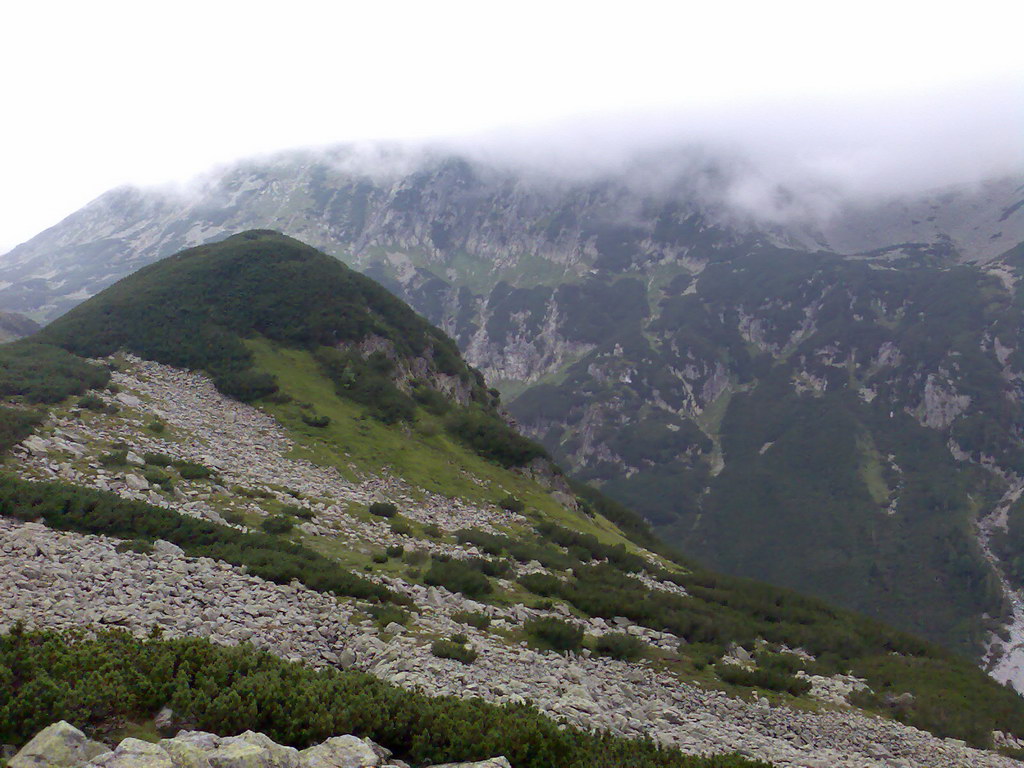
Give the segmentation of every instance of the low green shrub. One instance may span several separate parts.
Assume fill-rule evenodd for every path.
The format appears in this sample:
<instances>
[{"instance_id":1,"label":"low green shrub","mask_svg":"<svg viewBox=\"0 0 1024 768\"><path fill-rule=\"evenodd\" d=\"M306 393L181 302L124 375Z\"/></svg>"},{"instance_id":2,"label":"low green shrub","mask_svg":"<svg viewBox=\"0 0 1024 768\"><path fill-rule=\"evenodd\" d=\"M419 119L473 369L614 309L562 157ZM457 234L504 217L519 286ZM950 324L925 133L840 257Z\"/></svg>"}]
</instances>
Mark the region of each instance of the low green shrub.
<instances>
[{"instance_id":1,"label":"low green shrub","mask_svg":"<svg viewBox=\"0 0 1024 768\"><path fill-rule=\"evenodd\" d=\"M330 418L326 416L304 411L301 414L302 421L308 426L316 428L326 428L330 423Z\"/></svg>"},{"instance_id":2,"label":"low green shrub","mask_svg":"<svg viewBox=\"0 0 1024 768\"><path fill-rule=\"evenodd\" d=\"M36 427L45 420L43 414L30 410L0 406L0 454L5 453L33 433Z\"/></svg>"},{"instance_id":3,"label":"low green shrub","mask_svg":"<svg viewBox=\"0 0 1024 768\"><path fill-rule=\"evenodd\" d=\"M212 470L205 466L195 462L184 460L176 460L171 462L183 479L190 480L197 480L210 478L214 474Z\"/></svg>"},{"instance_id":4,"label":"low green shrub","mask_svg":"<svg viewBox=\"0 0 1024 768\"><path fill-rule=\"evenodd\" d=\"M394 605L371 605L366 607L365 610L375 621L382 629L392 623L394 623L405 626L409 620L410 617L408 612Z\"/></svg>"},{"instance_id":5,"label":"low green shrub","mask_svg":"<svg viewBox=\"0 0 1024 768\"><path fill-rule=\"evenodd\" d=\"M94 365L58 347L30 340L22 340L0 346L0 398L19 398L28 403L50 404L59 402L72 395L81 395L92 389L99 389L106 386L110 379L110 371L104 367Z\"/></svg>"},{"instance_id":6,"label":"low green shrub","mask_svg":"<svg viewBox=\"0 0 1024 768\"><path fill-rule=\"evenodd\" d=\"M314 511L304 506L293 504L282 505L279 512L284 515L289 515L304 520L311 520L315 517Z\"/></svg>"},{"instance_id":7,"label":"low green shrub","mask_svg":"<svg viewBox=\"0 0 1024 768\"><path fill-rule=\"evenodd\" d=\"M146 452L143 456L144 461L148 464L158 467L169 467L174 463L174 459L166 454L155 452Z\"/></svg>"},{"instance_id":8,"label":"low green shrub","mask_svg":"<svg viewBox=\"0 0 1024 768\"><path fill-rule=\"evenodd\" d=\"M405 551L403 545L391 545L385 548L385 553L388 558L393 558L398 559L403 557Z\"/></svg>"},{"instance_id":9,"label":"low green shrub","mask_svg":"<svg viewBox=\"0 0 1024 768\"><path fill-rule=\"evenodd\" d=\"M635 661L643 656L648 646L641 639L625 633L608 633L598 638L595 645L597 652L602 655L626 661Z\"/></svg>"},{"instance_id":10,"label":"low green shrub","mask_svg":"<svg viewBox=\"0 0 1024 768\"><path fill-rule=\"evenodd\" d=\"M489 616L481 612L460 611L452 615L452 619L457 622L462 623L482 631L486 630L490 626L491 620Z\"/></svg>"},{"instance_id":11,"label":"low green shrub","mask_svg":"<svg viewBox=\"0 0 1024 768\"><path fill-rule=\"evenodd\" d=\"M293 521L284 515L275 515L264 518L259 525L263 531L269 534L280 535L288 533L293 529L294 525Z\"/></svg>"},{"instance_id":12,"label":"low green shrub","mask_svg":"<svg viewBox=\"0 0 1024 768\"><path fill-rule=\"evenodd\" d=\"M368 512L373 515L388 518L393 517L398 513L398 509L393 503L387 502L373 502L368 507Z\"/></svg>"},{"instance_id":13,"label":"low green shrub","mask_svg":"<svg viewBox=\"0 0 1024 768\"><path fill-rule=\"evenodd\" d=\"M105 467L118 467L128 465L127 455L128 451L125 449L121 449L102 454L99 458L100 464Z\"/></svg>"},{"instance_id":14,"label":"low green shrub","mask_svg":"<svg viewBox=\"0 0 1024 768\"><path fill-rule=\"evenodd\" d=\"M95 411L103 411L106 409L107 405L104 400L97 395L92 393L89 393L79 398L77 402L77 407Z\"/></svg>"},{"instance_id":15,"label":"low green shrub","mask_svg":"<svg viewBox=\"0 0 1024 768\"><path fill-rule=\"evenodd\" d=\"M558 595L562 587L562 581L552 575L539 573L532 573L519 577L518 582L531 592L543 597L549 597Z\"/></svg>"},{"instance_id":16,"label":"low green shrub","mask_svg":"<svg viewBox=\"0 0 1024 768\"><path fill-rule=\"evenodd\" d=\"M296 580L317 591L403 604L411 603L408 598L347 571L335 561L293 542L263 533L252 533L194 518L143 502L120 498L116 494L54 482L34 483L8 475L0 475L0 514L24 520L41 520L53 528L148 542L162 538L181 547L190 557L208 557L248 568L252 574L283 585Z\"/></svg>"},{"instance_id":17,"label":"low green shrub","mask_svg":"<svg viewBox=\"0 0 1024 768\"><path fill-rule=\"evenodd\" d=\"M372 562L379 564L385 563L389 560L387 553L383 551L377 551L372 554L371 557Z\"/></svg>"},{"instance_id":18,"label":"low green shrub","mask_svg":"<svg viewBox=\"0 0 1024 768\"><path fill-rule=\"evenodd\" d=\"M433 642L431 648L432 654L436 657L456 660L464 664L471 664L478 658L478 653L463 642L459 642L454 639L450 640L439 639Z\"/></svg>"},{"instance_id":19,"label":"low green shrub","mask_svg":"<svg viewBox=\"0 0 1024 768\"><path fill-rule=\"evenodd\" d=\"M430 566L424 576L424 581L427 585L443 587L453 592L459 592L471 598L478 598L490 594L493 590L491 583L483 573L472 565L463 561L452 559L445 560L434 557L431 562Z\"/></svg>"},{"instance_id":20,"label":"low green shrub","mask_svg":"<svg viewBox=\"0 0 1024 768\"><path fill-rule=\"evenodd\" d=\"M540 617L528 621L524 626L525 632L545 647L561 652L577 651L581 648L583 639L583 629L575 625L553 617Z\"/></svg>"},{"instance_id":21,"label":"low green shrub","mask_svg":"<svg viewBox=\"0 0 1024 768\"><path fill-rule=\"evenodd\" d=\"M173 482L171 476L161 469L154 467L148 467L143 474L144 478L151 484L160 486L166 489L173 488Z\"/></svg>"},{"instance_id":22,"label":"low green shrub","mask_svg":"<svg viewBox=\"0 0 1024 768\"><path fill-rule=\"evenodd\" d=\"M767 763L738 756L694 757L643 739L628 739L559 724L529 705L494 705L477 698L436 697L399 688L363 672L329 667L318 670L282 660L246 645L232 648L217 646L204 639L138 639L125 632L101 632L93 638L52 633L29 633L18 628L0 638L0 679L7 681L0 693L0 741L20 746L60 716L93 735L130 722L150 720L165 703L201 730L229 736L251 728L278 742L301 749L346 732L370 739L393 751L396 758L415 765L476 761L503 754L517 768L601 768L612 765L633 768L770 768Z\"/></svg>"},{"instance_id":23,"label":"low green shrub","mask_svg":"<svg viewBox=\"0 0 1024 768\"><path fill-rule=\"evenodd\" d=\"M411 524L406 520L400 517L394 517L389 522L389 528L395 535L406 536L411 536L413 532Z\"/></svg>"},{"instance_id":24,"label":"low green shrub","mask_svg":"<svg viewBox=\"0 0 1024 768\"><path fill-rule=\"evenodd\" d=\"M502 508L510 512L517 513L523 512L525 508L525 504L519 499L513 495L509 494L502 499L499 504Z\"/></svg>"},{"instance_id":25,"label":"low green shrub","mask_svg":"<svg viewBox=\"0 0 1024 768\"><path fill-rule=\"evenodd\" d=\"M789 693L794 696L799 696L810 690L811 684L807 681L779 671L761 668L747 669L735 664L718 663L715 667L715 671L718 677L725 682L730 684Z\"/></svg>"}]
</instances>

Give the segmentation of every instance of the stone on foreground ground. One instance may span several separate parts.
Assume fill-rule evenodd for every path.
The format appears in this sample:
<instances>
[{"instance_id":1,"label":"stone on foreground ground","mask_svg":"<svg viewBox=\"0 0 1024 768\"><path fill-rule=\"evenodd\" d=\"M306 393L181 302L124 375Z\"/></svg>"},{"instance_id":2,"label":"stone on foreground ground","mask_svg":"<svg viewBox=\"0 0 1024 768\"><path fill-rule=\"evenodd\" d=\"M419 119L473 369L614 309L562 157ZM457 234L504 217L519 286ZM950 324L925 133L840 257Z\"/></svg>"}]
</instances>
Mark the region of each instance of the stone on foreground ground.
<instances>
[{"instance_id":1,"label":"stone on foreground ground","mask_svg":"<svg viewBox=\"0 0 1024 768\"><path fill-rule=\"evenodd\" d=\"M181 731L173 738L154 743L128 737L112 748L89 739L79 729L61 720L42 730L11 759L8 768L155 768L408 768L406 763L393 759L390 751L369 740L350 735L337 736L303 750L277 744L264 734L247 731L234 737L222 737L199 731ZM479 762L449 763L434 768L512 768L505 757L496 757Z\"/></svg>"}]
</instances>

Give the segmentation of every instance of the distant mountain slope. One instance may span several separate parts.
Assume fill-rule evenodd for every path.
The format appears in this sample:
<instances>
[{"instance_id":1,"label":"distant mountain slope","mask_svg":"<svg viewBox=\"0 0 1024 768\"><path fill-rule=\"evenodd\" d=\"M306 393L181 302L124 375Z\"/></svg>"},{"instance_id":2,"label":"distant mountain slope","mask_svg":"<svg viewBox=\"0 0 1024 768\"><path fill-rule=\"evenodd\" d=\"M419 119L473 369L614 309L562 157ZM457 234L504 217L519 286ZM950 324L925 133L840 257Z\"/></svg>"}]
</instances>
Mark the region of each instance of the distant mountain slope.
<instances>
[{"instance_id":1,"label":"distant mountain slope","mask_svg":"<svg viewBox=\"0 0 1024 768\"><path fill-rule=\"evenodd\" d=\"M0 312L0 343L11 341L31 335L40 329L39 324L32 320L22 315L12 312Z\"/></svg>"},{"instance_id":2,"label":"distant mountain slope","mask_svg":"<svg viewBox=\"0 0 1024 768\"><path fill-rule=\"evenodd\" d=\"M651 163L600 179L549 179L454 158L426 157L373 174L343 155L299 154L230 168L191 198L119 189L0 259L0 305L54 317L138 265L251 225L281 228L341 258L381 282L454 339L469 361L501 389L518 424L572 470L645 513L670 541L729 570L816 592L980 657L986 653L1002 679L1014 676L1014 653L1002 655L989 630L1024 624L1013 612L1024 577L1016 519L1021 445L1016 251L1006 250L1024 238L1021 178L873 206L841 203L841 215L815 228L780 190L784 224L768 224L728 203L738 169L702 158Z\"/></svg>"},{"instance_id":3,"label":"distant mountain slope","mask_svg":"<svg viewBox=\"0 0 1024 768\"><path fill-rule=\"evenodd\" d=\"M1024 747L1024 700L985 675L972 661L914 636L790 590L714 573L661 547L634 514L591 488L570 484L531 444L500 421L495 393L485 389L449 340L378 285L291 237L252 230L169 257L103 291L31 338L0 347L0 427L0 553L0 680L0 735L19 744L58 712L94 734L146 726L165 704L173 721L233 733L260 725L299 747L350 722L416 762L510 755L517 766L613 764L686 768L828 765L884 768L896 757L914 767L1011 768L1012 758L990 752ZM75 631L99 625L123 630L87 641ZM105 358L85 361L66 349Z\"/></svg>"}]
</instances>

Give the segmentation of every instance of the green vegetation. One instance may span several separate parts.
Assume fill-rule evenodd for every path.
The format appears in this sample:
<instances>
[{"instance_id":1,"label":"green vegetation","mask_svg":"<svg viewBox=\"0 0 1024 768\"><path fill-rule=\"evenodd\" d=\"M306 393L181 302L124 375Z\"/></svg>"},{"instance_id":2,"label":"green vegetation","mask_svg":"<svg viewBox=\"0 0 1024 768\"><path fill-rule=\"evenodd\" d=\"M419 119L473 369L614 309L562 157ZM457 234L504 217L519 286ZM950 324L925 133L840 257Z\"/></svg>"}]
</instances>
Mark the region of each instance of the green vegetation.
<instances>
[{"instance_id":1,"label":"green vegetation","mask_svg":"<svg viewBox=\"0 0 1024 768\"><path fill-rule=\"evenodd\" d=\"M88 390L105 386L109 380L110 375L107 369L91 364L60 348L35 339L11 343L0 346L0 397L8 398L17 397L28 403L56 403L72 395L80 395Z\"/></svg>"},{"instance_id":2,"label":"green vegetation","mask_svg":"<svg viewBox=\"0 0 1024 768\"><path fill-rule=\"evenodd\" d=\"M90 389L102 387L108 383L111 373L105 368L90 364L61 349L32 340L0 345L0 398L30 405L47 405L58 402L72 395L81 395ZM34 429L45 418L40 411L28 408L0 406L0 454L4 453L30 435ZM97 400L103 408L102 400L94 395L86 395L82 398L88 405L80 407L90 407Z\"/></svg>"},{"instance_id":3,"label":"green vegetation","mask_svg":"<svg viewBox=\"0 0 1024 768\"><path fill-rule=\"evenodd\" d=\"M485 574L481 571L479 563L453 559L442 559L434 557L423 578L425 584L432 586L441 586L453 592L460 592L470 598L478 598L486 596L493 591L493 586Z\"/></svg>"},{"instance_id":4,"label":"green vegetation","mask_svg":"<svg viewBox=\"0 0 1024 768\"><path fill-rule=\"evenodd\" d=\"M553 617L541 617L527 621L524 626L524 632L542 646L560 652L577 651L581 649L583 640L583 629L575 625Z\"/></svg>"},{"instance_id":5,"label":"green vegetation","mask_svg":"<svg viewBox=\"0 0 1024 768\"><path fill-rule=\"evenodd\" d=\"M301 546L268 534L244 533L232 528L181 515L175 512L141 502L123 499L114 494L58 483L33 483L8 476L0 476L0 514L24 520L41 519L54 528L149 542L160 539L172 542L194 557L210 557L248 568L250 572L270 581L286 584L295 579L318 591L402 603L408 602L407 598L343 570L336 562Z\"/></svg>"},{"instance_id":6,"label":"green vegetation","mask_svg":"<svg viewBox=\"0 0 1024 768\"><path fill-rule=\"evenodd\" d=\"M129 721L147 721L166 703L201 729L228 736L252 728L279 742L302 749L336 735L350 733L375 740L412 764L473 761L504 754L516 768L591 768L614 765L635 768L769 768L767 764L738 756L695 757L645 741L592 733L557 723L528 706L494 706L481 700L431 696L402 690L365 673L329 668L317 671L299 664L286 662L247 646L232 648L215 646L204 640L139 640L120 632L101 633L93 639L16 630L0 639L0 742L22 744L47 724L62 718L90 732Z\"/></svg>"},{"instance_id":7,"label":"green vegetation","mask_svg":"<svg viewBox=\"0 0 1024 768\"><path fill-rule=\"evenodd\" d=\"M176 460L171 463L184 480L196 480L207 479L214 475L213 471L204 465L195 462L184 460Z\"/></svg>"},{"instance_id":8,"label":"green vegetation","mask_svg":"<svg viewBox=\"0 0 1024 768\"><path fill-rule=\"evenodd\" d=\"M975 659L993 623L1004 612L1000 590L972 535L973 516L1006 489L990 475L953 459L947 446L952 439L976 460L987 455L1012 472L1024 467L1024 442L1020 440L1021 406L1005 379L1004 366L1019 368L1024 336L1024 299L981 270L951 264L937 249L905 246L900 269L875 269L876 263L811 253L745 246L722 249L698 276L644 264L640 273L658 283L656 291L613 272L552 293L564 342L596 345L555 379L529 386L508 404L517 422L538 435L556 459L651 521L665 540L714 569L803 590L918 634ZM1024 509L1011 510L1009 532L992 543L1024 584ZM604 264L631 264L639 249L636 232L601 233ZM657 230L673 241L678 230L695 239L707 236L677 211L659 219ZM607 507L602 513L647 547L662 552ZM956 397L947 428L934 402ZM602 327L605 306L616 306L621 320ZM508 290L495 288L490 297L496 316ZM488 323L502 333L512 316L501 312ZM925 428L924 386L931 390L931 426ZM704 413L692 420L678 415L693 412L694 397ZM605 446L599 457L589 446Z\"/></svg>"},{"instance_id":9,"label":"green vegetation","mask_svg":"<svg viewBox=\"0 0 1024 768\"><path fill-rule=\"evenodd\" d=\"M436 657L456 660L464 664L471 664L476 660L478 653L467 645L464 637L461 642L454 639L448 640L439 639L433 642L431 646L431 652Z\"/></svg>"},{"instance_id":10,"label":"green vegetation","mask_svg":"<svg viewBox=\"0 0 1024 768\"><path fill-rule=\"evenodd\" d=\"M477 612L461 611L452 615L453 620L475 628L482 631L486 630L490 625L491 620L489 616L483 613Z\"/></svg>"},{"instance_id":11,"label":"green vegetation","mask_svg":"<svg viewBox=\"0 0 1024 768\"><path fill-rule=\"evenodd\" d=\"M399 357L425 357L440 372L466 380L480 404L490 405L491 398L477 373L464 364L453 342L373 281L349 269L335 259L284 235L266 231L249 231L216 243L187 250L137 271L47 326L39 339L83 356L104 356L124 348L153 361L209 372L220 391L247 402L276 393L278 384L273 375L257 367L244 339L260 336L294 349L319 350L326 357L345 354L334 348L355 346L370 338L387 342ZM361 366L371 365L355 354L349 362ZM359 401L359 381L349 394Z\"/></svg>"},{"instance_id":12,"label":"green vegetation","mask_svg":"<svg viewBox=\"0 0 1024 768\"><path fill-rule=\"evenodd\" d=\"M368 507L368 512L373 515L386 518L391 518L398 514L398 510L396 506L389 502L373 502Z\"/></svg>"},{"instance_id":13,"label":"green vegetation","mask_svg":"<svg viewBox=\"0 0 1024 768\"><path fill-rule=\"evenodd\" d=\"M294 524L290 518L284 515L275 515L263 519L260 525L261 529L269 534L281 535L288 533L293 529Z\"/></svg>"},{"instance_id":14,"label":"green vegetation","mask_svg":"<svg viewBox=\"0 0 1024 768\"><path fill-rule=\"evenodd\" d=\"M788 693L794 696L798 696L810 690L811 686L809 682L779 671L760 667L749 670L736 664L722 663L715 666L715 671L719 678L729 684Z\"/></svg>"},{"instance_id":15,"label":"green vegetation","mask_svg":"<svg viewBox=\"0 0 1024 768\"><path fill-rule=\"evenodd\" d=\"M648 646L641 639L625 633L608 633L599 637L595 644L595 649L599 654L626 661L635 661L643 656Z\"/></svg>"},{"instance_id":16,"label":"green vegetation","mask_svg":"<svg viewBox=\"0 0 1024 768\"><path fill-rule=\"evenodd\" d=\"M38 411L0 406L0 453L4 453L30 435L34 430L46 418Z\"/></svg>"},{"instance_id":17,"label":"green vegetation","mask_svg":"<svg viewBox=\"0 0 1024 768\"><path fill-rule=\"evenodd\" d=\"M522 436L494 415L482 411L465 410L451 414L445 421L445 427L454 436L482 456L507 467L525 466L535 459L547 457L547 452L538 444Z\"/></svg>"}]
</instances>

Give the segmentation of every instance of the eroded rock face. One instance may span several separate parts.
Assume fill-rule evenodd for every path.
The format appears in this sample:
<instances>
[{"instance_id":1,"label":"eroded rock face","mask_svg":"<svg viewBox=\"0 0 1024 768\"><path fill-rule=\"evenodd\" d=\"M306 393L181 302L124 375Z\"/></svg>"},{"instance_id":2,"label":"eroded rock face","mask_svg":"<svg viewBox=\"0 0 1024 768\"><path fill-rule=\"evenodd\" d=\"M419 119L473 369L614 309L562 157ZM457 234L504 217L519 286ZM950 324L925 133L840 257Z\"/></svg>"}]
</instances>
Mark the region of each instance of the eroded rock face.
<instances>
[{"instance_id":1,"label":"eroded rock face","mask_svg":"<svg viewBox=\"0 0 1024 768\"><path fill-rule=\"evenodd\" d=\"M88 739L84 733L68 723L61 721L45 728L11 759L9 768L143 768L409 768L403 761L390 761L392 752L370 740L350 735L337 736L301 751L277 743L264 734L250 731L229 738L196 731L183 731L173 738L152 743L132 738L125 739L113 749ZM511 768L507 759L499 756L485 761L444 764L443 768Z\"/></svg>"}]
</instances>

